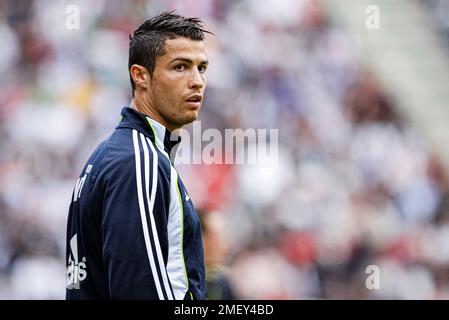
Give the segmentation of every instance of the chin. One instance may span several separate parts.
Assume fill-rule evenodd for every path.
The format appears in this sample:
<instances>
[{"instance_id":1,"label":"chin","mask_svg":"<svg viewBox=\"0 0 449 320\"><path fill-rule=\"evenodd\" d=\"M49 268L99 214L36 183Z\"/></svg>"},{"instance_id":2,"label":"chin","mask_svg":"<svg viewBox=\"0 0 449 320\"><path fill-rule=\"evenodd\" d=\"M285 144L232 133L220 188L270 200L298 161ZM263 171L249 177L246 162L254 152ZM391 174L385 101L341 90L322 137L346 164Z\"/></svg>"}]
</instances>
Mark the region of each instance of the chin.
<instances>
[{"instance_id":1,"label":"chin","mask_svg":"<svg viewBox=\"0 0 449 320\"><path fill-rule=\"evenodd\" d=\"M198 111L193 111L193 112L187 115L186 118L187 123L185 124L190 123L196 121L198 118Z\"/></svg>"},{"instance_id":2,"label":"chin","mask_svg":"<svg viewBox=\"0 0 449 320\"><path fill-rule=\"evenodd\" d=\"M193 115L191 115L187 116L182 119L178 119L180 120L177 122L177 128L181 128L197 120L198 118L197 114Z\"/></svg>"},{"instance_id":3,"label":"chin","mask_svg":"<svg viewBox=\"0 0 449 320\"><path fill-rule=\"evenodd\" d=\"M189 118L184 121L184 125L190 124L191 123L197 120L199 118L197 117L191 117Z\"/></svg>"}]
</instances>

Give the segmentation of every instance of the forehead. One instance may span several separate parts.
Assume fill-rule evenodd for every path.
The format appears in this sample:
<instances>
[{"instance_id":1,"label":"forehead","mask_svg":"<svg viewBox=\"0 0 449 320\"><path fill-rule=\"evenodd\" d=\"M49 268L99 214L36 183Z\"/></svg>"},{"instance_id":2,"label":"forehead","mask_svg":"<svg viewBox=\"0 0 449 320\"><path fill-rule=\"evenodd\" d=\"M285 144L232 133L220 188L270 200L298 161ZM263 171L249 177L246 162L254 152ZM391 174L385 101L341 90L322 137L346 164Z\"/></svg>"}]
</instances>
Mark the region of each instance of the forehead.
<instances>
[{"instance_id":1,"label":"forehead","mask_svg":"<svg viewBox=\"0 0 449 320\"><path fill-rule=\"evenodd\" d=\"M193 40L188 38L183 37L179 37L174 39L166 39L164 46L164 54L159 59L164 60L170 61L174 59L180 58L189 59L193 61L200 61L207 60L205 48L204 41Z\"/></svg>"}]
</instances>

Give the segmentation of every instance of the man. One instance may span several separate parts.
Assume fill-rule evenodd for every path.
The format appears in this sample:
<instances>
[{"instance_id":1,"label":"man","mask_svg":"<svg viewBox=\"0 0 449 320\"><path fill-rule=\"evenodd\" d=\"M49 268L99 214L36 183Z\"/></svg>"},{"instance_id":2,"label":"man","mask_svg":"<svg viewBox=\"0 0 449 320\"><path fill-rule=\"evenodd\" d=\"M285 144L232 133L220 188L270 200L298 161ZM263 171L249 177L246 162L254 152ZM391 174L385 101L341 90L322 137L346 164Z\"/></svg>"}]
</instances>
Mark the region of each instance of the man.
<instances>
[{"instance_id":1,"label":"man","mask_svg":"<svg viewBox=\"0 0 449 320\"><path fill-rule=\"evenodd\" d=\"M223 226L223 214L219 211L211 211L204 208L199 208L197 211L200 217L204 248L205 259L205 263L207 274L206 280L207 292L206 299L211 300L235 300L236 296L232 284L229 279L225 268L224 267L228 249L228 239L227 234Z\"/></svg>"},{"instance_id":2,"label":"man","mask_svg":"<svg viewBox=\"0 0 449 320\"><path fill-rule=\"evenodd\" d=\"M130 107L123 108L121 120L112 135L98 146L87 162L75 186L69 211L67 231L67 299L205 299L205 274L200 221L183 183L173 165L173 147L180 142L169 139L172 131L197 119L206 85L205 72L208 64L203 41L205 31L199 19L186 18L170 13L162 13L142 24L130 37L129 60L129 70L133 94Z\"/></svg>"}]
</instances>

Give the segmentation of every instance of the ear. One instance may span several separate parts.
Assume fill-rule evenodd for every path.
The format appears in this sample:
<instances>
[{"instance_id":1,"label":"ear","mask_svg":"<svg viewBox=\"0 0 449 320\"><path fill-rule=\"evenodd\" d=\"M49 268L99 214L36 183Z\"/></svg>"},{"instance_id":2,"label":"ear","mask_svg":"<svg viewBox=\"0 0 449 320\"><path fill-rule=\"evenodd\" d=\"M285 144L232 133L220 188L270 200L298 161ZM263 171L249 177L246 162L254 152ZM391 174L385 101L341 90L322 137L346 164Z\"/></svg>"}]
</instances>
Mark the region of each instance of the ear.
<instances>
[{"instance_id":1,"label":"ear","mask_svg":"<svg viewBox=\"0 0 449 320\"><path fill-rule=\"evenodd\" d=\"M144 67L140 65L134 64L133 64L130 69L130 74L136 86L136 88L141 87L147 89L149 86L150 81L150 76L148 70Z\"/></svg>"}]
</instances>

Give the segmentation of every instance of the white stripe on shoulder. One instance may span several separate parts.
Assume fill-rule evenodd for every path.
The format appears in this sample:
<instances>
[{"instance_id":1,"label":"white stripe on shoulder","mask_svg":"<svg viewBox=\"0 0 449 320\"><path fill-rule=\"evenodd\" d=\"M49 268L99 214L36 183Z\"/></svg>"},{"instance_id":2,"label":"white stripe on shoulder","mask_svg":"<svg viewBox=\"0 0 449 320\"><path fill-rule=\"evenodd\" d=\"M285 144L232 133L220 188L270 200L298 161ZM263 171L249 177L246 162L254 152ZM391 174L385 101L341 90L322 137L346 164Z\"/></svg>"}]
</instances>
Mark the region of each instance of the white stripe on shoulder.
<instances>
[{"instance_id":1,"label":"white stripe on shoulder","mask_svg":"<svg viewBox=\"0 0 449 320\"><path fill-rule=\"evenodd\" d=\"M153 212L157 188L158 168L158 156L157 152L151 142L148 138L145 139L144 135L140 132L140 136L143 147L145 164L145 172L146 194L146 200L148 205L149 211L149 215L151 223L151 228L153 236L154 243L160 271L162 276L164 287L168 297L168 299L173 300L173 295L170 286L164 262L158 234L155 221L154 214ZM152 175L151 198L149 192L149 153L147 143L150 147L152 151L152 162L153 166L152 171Z\"/></svg>"},{"instance_id":2,"label":"white stripe on shoulder","mask_svg":"<svg viewBox=\"0 0 449 320\"><path fill-rule=\"evenodd\" d=\"M167 269L176 298L177 299L183 299L189 287L188 280L185 267L185 263L183 249L183 230L184 226L183 219L183 207L178 188L178 175L176 169L172 166L170 166L171 173L170 186L170 205L168 221L169 257L168 258Z\"/></svg>"},{"instance_id":3,"label":"white stripe on shoulder","mask_svg":"<svg viewBox=\"0 0 449 320\"><path fill-rule=\"evenodd\" d=\"M160 281L157 271L150 240L147 225L147 221L146 217L144 204L143 199L142 182L141 175L141 170L140 151L138 139L137 132L136 130L132 130L134 150L135 154L136 176L137 190L138 196L139 208L142 224L143 231L147 253L149 260L151 270L153 275L154 283L155 283L159 299L164 301L164 296L161 288Z\"/></svg>"}]
</instances>

